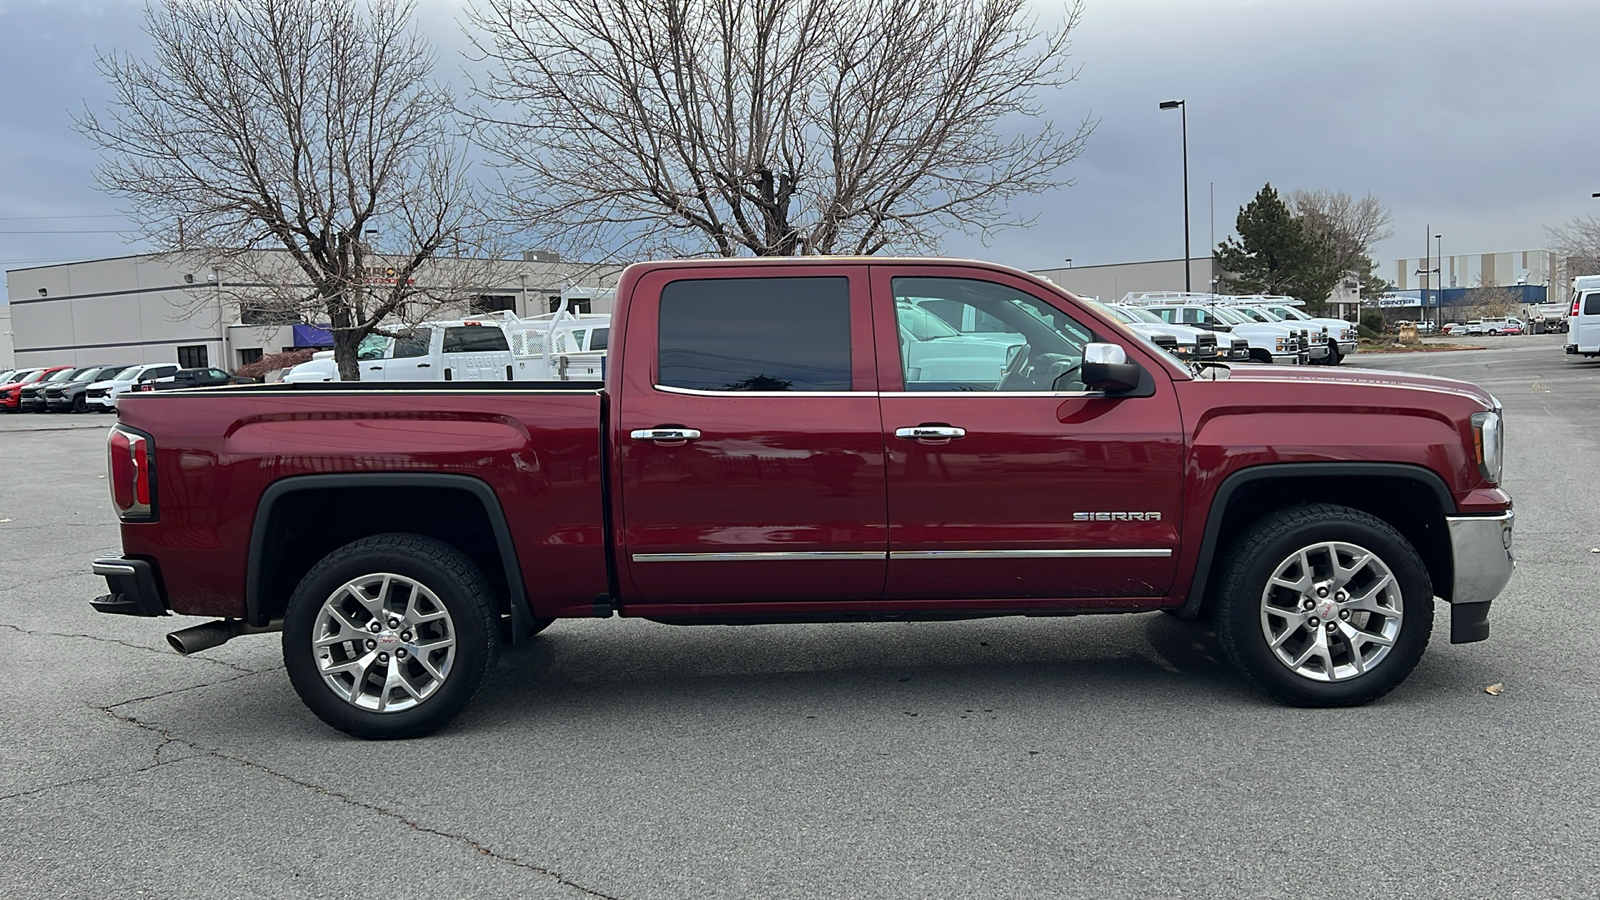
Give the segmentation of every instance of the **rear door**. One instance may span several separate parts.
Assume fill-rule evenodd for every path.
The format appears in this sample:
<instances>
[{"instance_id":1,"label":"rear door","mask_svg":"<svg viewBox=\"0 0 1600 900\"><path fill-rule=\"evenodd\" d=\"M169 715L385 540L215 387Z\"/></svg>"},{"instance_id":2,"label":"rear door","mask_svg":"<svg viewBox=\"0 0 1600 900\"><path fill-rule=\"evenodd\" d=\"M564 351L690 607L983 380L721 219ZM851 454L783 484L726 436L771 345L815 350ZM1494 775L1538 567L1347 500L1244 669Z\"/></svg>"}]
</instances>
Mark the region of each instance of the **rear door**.
<instances>
[{"instance_id":1,"label":"rear door","mask_svg":"<svg viewBox=\"0 0 1600 900\"><path fill-rule=\"evenodd\" d=\"M887 549L883 445L880 430L866 266L764 266L755 278L748 267L713 266L662 268L640 279L631 302L613 437L621 491L620 573L631 585L630 602L869 601L882 595Z\"/></svg>"},{"instance_id":2,"label":"rear door","mask_svg":"<svg viewBox=\"0 0 1600 900\"><path fill-rule=\"evenodd\" d=\"M1175 392L1166 370L1103 325L1026 279L991 271L948 266L872 266L883 424L887 457L890 557L885 599L1075 599L1114 606L1119 598L1162 597L1172 582L1178 545L1182 488L1183 437ZM914 364L900 319L919 305L957 324L967 340L1021 341L1003 370L983 380L947 381ZM1152 373L1152 383L1143 396L1104 398L1089 390L1075 377L1087 342L1114 341Z\"/></svg>"}]
</instances>

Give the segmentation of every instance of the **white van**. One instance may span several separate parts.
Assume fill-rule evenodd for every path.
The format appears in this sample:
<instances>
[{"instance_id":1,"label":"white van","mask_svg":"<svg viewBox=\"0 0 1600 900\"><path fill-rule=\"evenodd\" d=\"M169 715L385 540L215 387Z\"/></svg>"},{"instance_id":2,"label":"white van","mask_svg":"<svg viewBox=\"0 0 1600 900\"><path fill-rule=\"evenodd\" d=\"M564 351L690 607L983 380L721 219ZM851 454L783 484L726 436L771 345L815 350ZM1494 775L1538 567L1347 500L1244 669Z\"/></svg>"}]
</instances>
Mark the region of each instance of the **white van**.
<instances>
[{"instance_id":1,"label":"white van","mask_svg":"<svg viewBox=\"0 0 1600 900\"><path fill-rule=\"evenodd\" d=\"M1566 354L1579 354L1589 357L1600 356L1600 276L1582 276L1572 279L1573 288L1568 319L1568 333L1565 349Z\"/></svg>"}]
</instances>

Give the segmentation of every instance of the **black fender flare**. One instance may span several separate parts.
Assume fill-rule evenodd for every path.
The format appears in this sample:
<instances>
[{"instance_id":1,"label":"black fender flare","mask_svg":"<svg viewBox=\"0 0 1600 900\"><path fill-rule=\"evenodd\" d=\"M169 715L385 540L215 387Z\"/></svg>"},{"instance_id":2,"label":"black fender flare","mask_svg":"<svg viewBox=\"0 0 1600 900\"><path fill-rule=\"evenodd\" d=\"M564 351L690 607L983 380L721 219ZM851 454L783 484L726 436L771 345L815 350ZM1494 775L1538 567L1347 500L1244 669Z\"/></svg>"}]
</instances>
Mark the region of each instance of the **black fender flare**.
<instances>
[{"instance_id":1,"label":"black fender flare","mask_svg":"<svg viewBox=\"0 0 1600 900\"><path fill-rule=\"evenodd\" d=\"M1273 463L1247 467L1227 476L1214 495L1208 513L1194 576L1184 603L1176 612L1182 618L1196 618L1203 601L1216 554L1222 525L1234 496L1244 488L1265 481L1292 478L1376 477L1408 480L1422 485L1433 493L1446 515L1456 511L1455 501L1443 479L1433 470L1419 465L1371 462L1317 462L1313 463Z\"/></svg>"},{"instance_id":2,"label":"black fender flare","mask_svg":"<svg viewBox=\"0 0 1600 900\"><path fill-rule=\"evenodd\" d=\"M292 476L271 483L259 499L250 539L245 588L246 621L253 625L268 625L268 614L263 608L264 581L262 571L268 526L276 503L292 493L343 488L416 487L459 491L474 497L481 505L494 535L509 592L509 608L514 642L533 631L534 619L508 524L497 495L487 483L471 476L439 473L341 473Z\"/></svg>"}]
</instances>

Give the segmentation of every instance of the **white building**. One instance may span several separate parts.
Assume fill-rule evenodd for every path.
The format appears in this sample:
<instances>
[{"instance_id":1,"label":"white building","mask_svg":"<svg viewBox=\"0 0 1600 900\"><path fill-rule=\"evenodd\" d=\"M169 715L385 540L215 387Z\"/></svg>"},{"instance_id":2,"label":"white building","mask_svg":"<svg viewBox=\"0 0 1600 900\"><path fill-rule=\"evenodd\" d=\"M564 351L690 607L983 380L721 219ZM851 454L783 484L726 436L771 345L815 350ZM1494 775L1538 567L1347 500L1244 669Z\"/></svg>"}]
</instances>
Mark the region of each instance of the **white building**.
<instances>
[{"instance_id":1,"label":"white building","mask_svg":"<svg viewBox=\"0 0 1600 900\"><path fill-rule=\"evenodd\" d=\"M265 289L216 270L195 270L161 255L143 255L9 270L7 274L10 320L3 325L17 366L174 362L187 366L216 366L231 370L260 358L263 354L309 346L326 337L312 323L263 324L248 300L254 290ZM495 264L497 282L472 290L458 305L440 310L437 319L493 310L509 310L522 317L549 312L564 290L577 286L604 288L614 286L621 269L560 262L550 254L529 252L523 258ZM610 312L609 300L602 300L585 311Z\"/></svg>"}]
</instances>

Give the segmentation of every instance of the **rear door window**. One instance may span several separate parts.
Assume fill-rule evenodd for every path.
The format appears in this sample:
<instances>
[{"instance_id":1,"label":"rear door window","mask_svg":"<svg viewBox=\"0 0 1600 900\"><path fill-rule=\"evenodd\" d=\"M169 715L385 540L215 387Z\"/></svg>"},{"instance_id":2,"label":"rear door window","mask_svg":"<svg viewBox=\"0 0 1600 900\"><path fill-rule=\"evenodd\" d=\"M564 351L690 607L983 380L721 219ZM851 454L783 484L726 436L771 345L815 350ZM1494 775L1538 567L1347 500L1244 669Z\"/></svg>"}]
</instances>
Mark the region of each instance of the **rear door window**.
<instances>
[{"instance_id":1,"label":"rear door window","mask_svg":"<svg viewBox=\"0 0 1600 900\"><path fill-rule=\"evenodd\" d=\"M443 353L477 353L503 351L509 352L510 348L502 329L488 326L452 326L446 328L443 343Z\"/></svg>"},{"instance_id":2,"label":"rear door window","mask_svg":"<svg viewBox=\"0 0 1600 900\"><path fill-rule=\"evenodd\" d=\"M712 391L849 391L851 387L850 299L848 278L820 277L690 279L671 282L663 288L660 301L658 377L660 386Z\"/></svg>"},{"instance_id":3,"label":"rear door window","mask_svg":"<svg viewBox=\"0 0 1600 900\"><path fill-rule=\"evenodd\" d=\"M1584 300L1582 310L1582 315L1600 315L1600 292L1592 292L1584 295Z\"/></svg>"}]
</instances>

